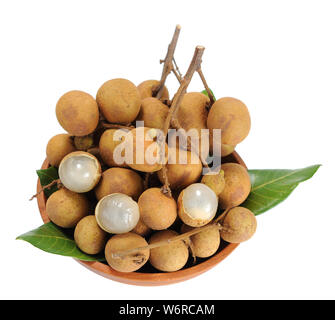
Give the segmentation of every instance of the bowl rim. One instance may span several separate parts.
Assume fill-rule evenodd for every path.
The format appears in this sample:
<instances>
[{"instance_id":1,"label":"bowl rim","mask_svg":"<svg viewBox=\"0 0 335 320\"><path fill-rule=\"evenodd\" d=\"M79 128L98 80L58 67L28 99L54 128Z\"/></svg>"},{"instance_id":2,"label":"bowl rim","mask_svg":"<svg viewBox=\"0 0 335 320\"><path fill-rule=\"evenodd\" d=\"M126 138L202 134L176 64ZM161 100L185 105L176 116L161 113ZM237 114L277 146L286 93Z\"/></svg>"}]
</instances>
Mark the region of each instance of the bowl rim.
<instances>
[{"instance_id":1,"label":"bowl rim","mask_svg":"<svg viewBox=\"0 0 335 320\"><path fill-rule=\"evenodd\" d=\"M84 261L72 258L88 269L106 278L123 283L142 286L157 286L170 284L188 280L201 274L212 268L227 257L239 244L235 244L229 243L221 250L206 260L196 265L173 272L145 273L136 272L124 273L113 270L112 268L105 264L97 261ZM43 191L41 193L42 187L39 179L38 178L37 189L38 196L37 197L38 206L43 223L51 222L46 212L46 198ZM242 159L235 150L229 157L237 163L243 166L247 169L247 167ZM47 159L45 159L42 165L41 169L46 169L49 167L49 163Z\"/></svg>"}]
</instances>

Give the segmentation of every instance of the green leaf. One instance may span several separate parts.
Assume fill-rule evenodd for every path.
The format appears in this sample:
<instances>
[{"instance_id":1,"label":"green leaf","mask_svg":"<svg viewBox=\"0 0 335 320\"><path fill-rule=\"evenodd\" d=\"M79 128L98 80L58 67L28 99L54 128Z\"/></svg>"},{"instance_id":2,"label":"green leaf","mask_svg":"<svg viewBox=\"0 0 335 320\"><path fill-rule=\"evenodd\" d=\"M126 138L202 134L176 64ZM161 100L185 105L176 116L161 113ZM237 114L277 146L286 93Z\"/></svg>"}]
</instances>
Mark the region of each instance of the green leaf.
<instances>
[{"instance_id":1,"label":"green leaf","mask_svg":"<svg viewBox=\"0 0 335 320\"><path fill-rule=\"evenodd\" d=\"M42 187L47 185L56 180L59 178L57 168L53 167L49 167L48 169L44 169L38 170L36 171L41 183ZM48 197L53 193L58 190L57 186L56 184L51 187L44 190L46 197Z\"/></svg>"},{"instance_id":2,"label":"green leaf","mask_svg":"<svg viewBox=\"0 0 335 320\"><path fill-rule=\"evenodd\" d=\"M87 261L105 261L103 254L97 255L89 255L84 253L77 247L75 242L71 236L51 222L48 223L43 225L38 228L17 237L17 239L23 240L28 242L34 246L44 251L55 254L72 257L80 260Z\"/></svg>"},{"instance_id":3,"label":"green leaf","mask_svg":"<svg viewBox=\"0 0 335 320\"><path fill-rule=\"evenodd\" d=\"M209 96L207 91L205 90L204 90L200 93L202 93L208 97ZM214 94L212 90L210 89L209 89L211 92L214 98L214 101L216 101L215 95Z\"/></svg>"},{"instance_id":4,"label":"green leaf","mask_svg":"<svg viewBox=\"0 0 335 320\"><path fill-rule=\"evenodd\" d=\"M256 215L263 213L275 206L287 198L300 182L306 181L312 177L321 165L314 165L305 168L293 170L282 170L278 169L274 170L249 170L249 174L251 179L251 185L252 183L251 192L247 199L241 206L248 208Z\"/></svg>"}]
</instances>

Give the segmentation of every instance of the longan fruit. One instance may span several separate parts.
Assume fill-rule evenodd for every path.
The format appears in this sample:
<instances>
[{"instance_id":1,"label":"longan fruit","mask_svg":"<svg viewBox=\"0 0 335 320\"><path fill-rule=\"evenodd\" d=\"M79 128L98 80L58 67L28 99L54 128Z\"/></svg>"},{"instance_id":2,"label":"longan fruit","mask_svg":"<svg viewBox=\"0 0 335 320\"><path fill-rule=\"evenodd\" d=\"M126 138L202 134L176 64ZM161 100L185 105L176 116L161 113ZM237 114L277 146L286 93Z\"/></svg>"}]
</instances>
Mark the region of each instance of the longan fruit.
<instances>
[{"instance_id":1,"label":"longan fruit","mask_svg":"<svg viewBox=\"0 0 335 320\"><path fill-rule=\"evenodd\" d=\"M147 241L139 235L131 232L128 233L118 234L113 236L107 243L105 249L105 255L107 262L111 268L117 271L122 272L133 272L139 269L148 261L150 253L150 249L145 249L131 254L127 256L120 258L113 258L112 254L118 252L133 249L139 247L143 247L148 245Z\"/></svg>"},{"instance_id":2,"label":"longan fruit","mask_svg":"<svg viewBox=\"0 0 335 320\"><path fill-rule=\"evenodd\" d=\"M151 231L151 230L148 226L144 224L143 219L142 221L141 216L137 224L133 230L132 228L132 232L133 232L139 235L144 237L148 235Z\"/></svg>"},{"instance_id":3,"label":"longan fruit","mask_svg":"<svg viewBox=\"0 0 335 320\"><path fill-rule=\"evenodd\" d=\"M148 80L144 81L137 86L137 88L140 94L141 98L142 99L143 99L154 96L153 95L153 91L160 83L160 81L156 80ZM162 95L161 100L168 100L169 98L169 93L166 87L164 86L163 92Z\"/></svg>"},{"instance_id":4,"label":"longan fruit","mask_svg":"<svg viewBox=\"0 0 335 320\"><path fill-rule=\"evenodd\" d=\"M177 119L182 128L190 133L198 135L196 136L199 140L199 149L195 151L199 154L203 154L204 159L208 156L208 150L202 150L204 143L208 144L208 135L205 131L201 136L201 129L207 129L207 122L208 112L207 107L210 103L210 99L205 95L199 92L189 92L184 95L177 113ZM196 132L192 133L191 129L196 130Z\"/></svg>"},{"instance_id":5,"label":"longan fruit","mask_svg":"<svg viewBox=\"0 0 335 320\"><path fill-rule=\"evenodd\" d=\"M140 110L141 102L140 95L135 85L131 81L124 79L118 79L108 80L100 87L97 93L96 99L101 112L107 121L114 123L127 124L133 122L136 118Z\"/></svg>"},{"instance_id":6,"label":"longan fruit","mask_svg":"<svg viewBox=\"0 0 335 320\"><path fill-rule=\"evenodd\" d=\"M160 271L171 272L179 270L183 268L187 262L189 255L188 247L183 240L179 240L150 250L150 258L149 260L152 266ZM163 230L165 231L160 231L152 235L148 243L151 244L161 241L167 240L172 238L178 235L178 233L174 231L170 230Z\"/></svg>"},{"instance_id":7,"label":"longan fruit","mask_svg":"<svg viewBox=\"0 0 335 320\"><path fill-rule=\"evenodd\" d=\"M211 174L209 174L202 177L201 183L205 184L213 190L217 196L221 193L223 192L225 185L224 172L222 169L216 174L209 175Z\"/></svg>"},{"instance_id":8,"label":"longan fruit","mask_svg":"<svg viewBox=\"0 0 335 320\"><path fill-rule=\"evenodd\" d=\"M184 95L177 113L177 118L181 127L187 131L191 129L196 129L198 130L207 128L207 123L208 111L206 107L209 104L210 100L207 96L199 92L189 92Z\"/></svg>"},{"instance_id":9,"label":"longan fruit","mask_svg":"<svg viewBox=\"0 0 335 320\"><path fill-rule=\"evenodd\" d=\"M105 196L114 193L120 193L125 194L131 197L136 201L143 191L144 187L143 185L143 181L139 174L132 170L131 169L114 167L106 170L102 174L101 180L95 189L95 194L98 200L102 199Z\"/></svg>"},{"instance_id":10,"label":"longan fruit","mask_svg":"<svg viewBox=\"0 0 335 320\"><path fill-rule=\"evenodd\" d=\"M119 163L116 158L115 160L114 152L115 148L123 142L125 141L125 135L123 135L123 132L126 133L126 131L122 129L109 129L104 132L100 138L99 145L100 156L105 164L111 167L127 167L127 163ZM122 151L120 155L124 156L124 151Z\"/></svg>"},{"instance_id":11,"label":"longan fruit","mask_svg":"<svg viewBox=\"0 0 335 320\"><path fill-rule=\"evenodd\" d=\"M248 134L250 130L251 122L249 112L247 108L244 103L239 100L234 98L226 97L218 100L213 104L209 112L207 120L207 126L209 130L216 129L221 129L221 143L231 145L229 146L234 146L244 140Z\"/></svg>"},{"instance_id":12,"label":"longan fruit","mask_svg":"<svg viewBox=\"0 0 335 320\"><path fill-rule=\"evenodd\" d=\"M161 169L163 165L167 160L168 148L165 142L161 143L157 142L160 129L149 128L143 127L138 127L128 132L125 141L126 148L132 148L133 152L132 158L126 160L127 165L132 169L144 172L153 172L157 171ZM137 149L137 139L145 139L141 140L141 144ZM142 155L142 159L138 160L138 156L141 157ZM164 151L160 149L164 147ZM161 151L163 153L161 158Z\"/></svg>"},{"instance_id":13,"label":"longan fruit","mask_svg":"<svg viewBox=\"0 0 335 320\"><path fill-rule=\"evenodd\" d=\"M97 103L91 95L81 91L76 90L65 93L58 101L56 107L56 115L59 122L62 127L70 134L76 136L84 136L89 134L93 132L96 128L98 124L99 118L99 111Z\"/></svg>"},{"instance_id":14,"label":"longan fruit","mask_svg":"<svg viewBox=\"0 0 335 320\"><path fill-rule=\"evenodd\" d=\"M78 137L79 136L74 137L74 144L77 150L84 151L86 151L94 145L94 140L92 135L86 135L88 136L84 136Z\"/></svg>"},{"instance_id":15,"label":"longan fruit","mask_svg":"<svg viewBox=\"0 0 335 320\"><path fill-rule=\"evenodd\" d=\"M165 121L167 117L169 111L169 107L161 102L161 101L157 99L152 97L149 97L142 100L141 108L136 120L139 121L144 121L144 125L145 127L156 128L163 130Z\"/></svg>"},{"instance_id":16,"label":"longan fruit","mask_svg":"<svg viewBox=\"0 0 335 320\"><path fill-rule=\"evenodd\" d=\"M177 217L177 205L175 200L163 194L159 188L150 188L143 192L139 198L138 202L140 213L141 218L146 226L154 230L161 230L166 229L173 224Z\"/></svg>"},{"instance_id":17,"label":"longan fruit","mask_svg":"<svg viewBox=\"0 0 335 320\"><path fill-rule=\"evenodd\" d=\"M220 207L224 209L230 207L235 207L239 205L244 202L250 193L251 187L250 177L247 170L242 166L238 164L234 163L226 163L221 166L221 168L224 172L225 186L223 191L219 195L219 201Z\"/></svg>"},{"instance_id":18,"label":"longan fruit","mask_svg":"<svg viewBox=\"0 0 335 320\"><path fill-rule=\"evenodd\" d=\"M107 238L107 233L100 228L97 223L96 219L94 215L90 215L81 219L76 226L74 233L74 239L76 243L80 250L88 254L93 254L91 255L97 254L103 250L105 246Z\"/></svg>"},{"instance_id":19,"label":"longan fruit","mask_svg":"<svg viewBox=\"0 0 335 320\"><path fill-rule=\"evenodd\" d=\"M171 189L182 189L193 183L198 181L201 175L202 171L202 164L198 156L193 152L176 148L169 148L169 160L166 166L167 172L167 176ZM158 176L161 182L164 183L163 171L161 169L158 173ZM185 157L186 163L182 163Z\"/></svg>"},{"instance_id":20,"label":"longan fruit","mask_svg":"<svg viewBox=\"0 0 335 320\"><path fill-rule=\"evenodd\" d=\"M236 207L231 209L223 219L222 223L223 228L220 232L222 240L232 243L240 243L249 239L253 236L256 230L257 226L257 221L255 216L249 209L242 207Z\"/></svg>"},{"instance_id":21,"label":"longan fruit","mask_svg":"<svg viewBox=\"0 0 335 320\"><path fill-rule=\"evenodd\" d=\"M192 250L196 257L202 258L206 258L211 256L216 253L220 245L220 231L215 228L211 228L200 232L190 237L192 245ZM191 227L187 225L183 224L181 228L181 233L186 233L196 228Z\"/></svg>"},{"instance_id":22,"label":"longan fruit","mask_svg":"<svg viewBox=\"0 0 335 320\"><path fill-rule=\"evenodd\" d=\"M46 152L47 158L51 166L53 166L58 167L62 159L68 154L76 150L70 135L68 134L58 134L51 138L48 143L46 148Z\"/></svg>"},{"instance_id":23,"label":"longan fruit","mask_svg":"<svg viewBox=\"0 0 335 320\"><path fill-rule=\"evenodd\" d=\"M83 194L79 194L63 188L51 194L46 203L46 212L50 220L57 225L64 228L71 228L75 227L78 222L84 217L88 215L89 211L89 202Z\"/></svg>"},{"instance_id":24,"label":"longan fruit","mask_svg":"<svg viewBox=\"0 0 335 320\"><path fill-rule=\"evenodd\" d=\"M213 131L211 130L209 130L209 149L211 153L213 153L217 150L216 149L217 144L218 146L221 150L221 157L225 157L229 155L235 151L236 146L234 146L222 143L221 140L222 139L217 140L214 138L213 137Z\"/></svg>"}]
</instances>

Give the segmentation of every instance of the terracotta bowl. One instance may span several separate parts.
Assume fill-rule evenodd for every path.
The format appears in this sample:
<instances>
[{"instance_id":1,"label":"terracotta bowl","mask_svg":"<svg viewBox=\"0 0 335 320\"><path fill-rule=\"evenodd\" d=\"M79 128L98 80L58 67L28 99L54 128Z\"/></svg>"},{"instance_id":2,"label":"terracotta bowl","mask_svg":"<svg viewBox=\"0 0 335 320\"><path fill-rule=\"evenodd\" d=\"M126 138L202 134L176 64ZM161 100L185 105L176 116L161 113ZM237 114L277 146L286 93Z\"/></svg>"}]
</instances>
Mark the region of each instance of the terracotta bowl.
<instances>
[{"instance_id":1,"label":"terracotta bowl","mask_svg":"<svg viewBox=\"0 0 335 320\"><path fill-rule=\"evenodd\" d=\"M187 280L197 276L207 271L212 268L227 257L239 244L222 243L217 253L208 259L202 259L195 266L190 262L181 270L174 272L166 273L158 272L149 266L142 267L143 271L140 270L136 272L126 273L117 272L104 263L98 262L88 262L75 259L75 260L88 269L106 278L123 283L134 285L147 286L157 286L175 283ZM46 213L46 197L42 191L37 198L39 210L44 223L48 223L50 221ZM246 165L238 154L235 152L222 160L225 162L233 162L238 163L246 167ZM45 160L42 166L42 170L48 168L49 164L47 160ZM38 179L37 192L39 192L42 188L39 180Z\"/></svg>"}]
</instances>

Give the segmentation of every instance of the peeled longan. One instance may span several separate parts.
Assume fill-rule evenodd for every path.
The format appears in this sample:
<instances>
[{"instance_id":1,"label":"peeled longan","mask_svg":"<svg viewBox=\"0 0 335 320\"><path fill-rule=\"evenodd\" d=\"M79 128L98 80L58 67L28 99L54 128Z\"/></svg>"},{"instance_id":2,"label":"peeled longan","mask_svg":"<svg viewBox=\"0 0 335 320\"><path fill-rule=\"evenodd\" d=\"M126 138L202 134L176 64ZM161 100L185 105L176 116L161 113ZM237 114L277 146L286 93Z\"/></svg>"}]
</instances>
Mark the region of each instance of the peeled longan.
<instances>
[{"instance_id":1,"label":"peeled longan","mask_svg":"<svg viewBox=\"0 0 335 320\"><path fill-rule=\"evenodd\" d=\"M203 176L201 182L201 183L205 184L209 187L214 191L216 195L218 195L223 192L225 185L224 175L224 171L222 170L221 170L216 174L211 174L213 175L208 174Z\"/></svg>"},{"instance_id":2,"label":"peeled longan","mask_svg":"<svg viewBox=\"0 0 335 320\"><path fill-rule=\"evenodd\" d=\"M143 192L139 198L138 202L140 213L141 218L146 226L154 230L161 230L166 229L173 224L177 217L177 205L175 200L163 194L159 188L150 188Z\"/></svg>"},{"instance_id":3,"label":"peeled longan","mask_svg":"<svg viewBox=\"0 0 335 320\"><path fill-rule=\"evenodd\" d=\"M98 200L102 199L104 196L115 193L120 193L125 194L131 197L136 201L143 191L143 181L139 174L132 170L124 168L118 168L116 167L108 169L102 173L101 179L99 183L95 189L95 193Z\"/></svg>"},{"instance_id":4,"label":"peeled longan","mask_svg":"<svg viewBox=\"0 0 335 320\"><path fill-rule=\"evenodd\" d=\"M179 270L184 267L187 262L189 255L188 246L181 240L179 240L150 250L150 262L153 267L161 271L170 272ZM150 244L165 240L170 239L178 235L178 233L174 231L170 230L164 230L156 233L150 238L149 243Z\"/></svg>"},{"instance_id":5,"label":"peeled longan","mask_svg":"<svg viewBox=\"0 0 335 320\"><path fill-rule=\"evenodd\" d=\"M215 129L221 129L221 143L231 145L229 146L234 146L244 140L249 133L251 124L249 112L247 108L244 103L237 99L228 97L226 98L222 98L216 101L212 106L209 112L207 121L207 125L210 130Z\"/></svg>"},{"instance_id":6,"label":"peeled longan","mask_svg":"<svg viewBox=\"0 0 335 320\"><path fill-rule=\"evenodd\" d=\"M83 194L79 194L63 188L51 194L46 203L46 211L48 216L52 222L61 227L66 228L71 228L75 227L78 222L84 217L88 215L89 209L89 202Z\"/></svg>"},{"instance_id":7,"label":"peeled longan","mask_svg":"<svg viewBox=\"0 0 335 320\"><path fill-rule=\"evenodd\" d=\"M60 134L56 135L50 139L47 145L46 152L47 158L51 166L53 166L58 167L62 159L68 154L76 150L70 135L68 134Z\"/></svg>"},{"instance_id":8,"label":"peeled longan","mask_svg":"<svg viewBox=\"0 0 335 320\"><path fill-rule=\"evenodd\" d=\"M144 125L145 127L156 128L163 130L164 126L164 123L168 114L169 110L168 106L164 104L159 100L155 98L151 97L149 97L142 100L141 108L136 120L140 121L144 121Z\"/></svg>"},{"instance_id":9,"label":"peeled longan","mask_svg":"<svg viewBox=\"0 0 335 320\"><path fill-rule=\"evenodd\" d=\"M150 253L149 249L142 250L131 254L121 258L113 258L112 254L118 252L133 249L139 247L143 247L148 245L147 241L139 235L131 232L128 233L115 235L107 242L105 249L105 255L107 262L111 268L117 271L122 272L133 272L139 269L148 261Z\"/></svg>"},{"instance_id":10,"label":"peeled longan","mask_svg":"<svg viewBox=\"0 0 335 320\"><path fill-rule=\"evenodd\" d=\"M210 228L196 234L190 237L192 245L192 250L196 257L205 258L209 257L216 253L220 245L220 231L215 228ZM185 233L194 229L191 227L183 224L181 228L181 233Z\"/></svg>"},{"instance_id":11,"label":"peeled longan","mask_svg":"<svg viewBox=\"0 0 335 320\"><path fill-rule=\"evenodd\" d=\"M160 170L167 159L168 148L166 142L157 142L160 129L149 128L143 127L139 127L134 129L127 133L125 144L126 148L133 149L133 156L126 160L127 165L133 169L144 172L154 172ZM138 140L140 142L138 145Z\"/></svg>"},{"instance_id":12,"label":"peeled longan","mask_svg":"<svg viewBox=\"0 0 335 320\"><path fill-rule=\"evenodd\" d=\"M104 132L100 138L99 144L99 148L101 159L102 157L103 162L109 166L126 167L128 166L125 162L121 163L116 159L114 154L115 148L123 142L124 142L125 138L123 134L124 130L120 129L109 129ZM124 153L122 150L120 154L120 155L124 157Z\"/></svg>"},{"instance_id":13,"label":"peeled longan","mask_svg":"<svg viewBox=\"0 0 335 320\"><path fill-rule=\"evenodd\" d=\"M110 122L115 123L126 124L130 123L135 120L140 110L141 102L140 95L136 87L133 83L128 80L124 79L114 79L106 82L100 87L97 93L96 99L101 112L106 119Z\"/></svg>"},{"instance_id":14,"label":"peeled longan","mask_svg":"<svg viewBox=\"0 0 335 320\"><path fill-rule=\"evenodd\" d=\"M146 80L139 84L137 87L139 91L141 98L142 99L143 99L154 96L153 95L153 90L161 83L157 80ZM168 100L169 98L169 93L166 87L164 86L163 92L162 95L161 100Z\"/></svg>"},{"instance_id":15,"label":"peeled longan","mask_svg":"<svg viewBox=\"0 0 335 320\"><path fill-rule=\"evenodd\" d=\"M193 152L180 149L169 148L169 159L166 165L167 175L171 189L182 189L199 180L202 172L202 164L198 156ZM164 179L162 170L158 172L158 176L161 182L164 183ZM183 158L178 158L181 156ZM186 161L182 160L185 159Z\"/></svg>"},{"instance_id":16,"label":"peeled longan","mask_svg":"<svg viewBox=\"0 0 335 320\"><path fill-rule=\"evenodd\" d=\"M137 224L133 230L132 228L132 232L133 232L139 235L144 237L148 235L151 231L151 230L148 226L144 224L143 219L142 221L141 216Z\"/></svg>"},{"instance_id":17,"label":"peeled longan","mask_svg":"<svg viewBox=\"0 0 335 320\"><path fill-rule=\"evenodd\" d=\"M74 238L77 245L82 251L88 254L96 254L100 252L104 249L107 238L107 233L100 228L97 223L96 219L94 215L89 215L80 220L76 226L74 233Z\"/></svg>"},{"instance_id":18,"label":"peeled longan","mask_svg":"<svg viewBox=\"0 0 335 320\"><path fill-rule=\"evenodd\" d=\"M92 96L87 93L80 91L74 90L76 91L71 91L63 95L58 101L56 107L56 115L58 120L60 124L66 131L72 135L77 136L84 136L89 134L93 132L96 128L98 124L99 118L99 111L97 103Z\"/></svg>"},{"instance_id":19,"label":"peeled longan","mask_svg":"<svg viewBox=\"0 0 335 320\"><path fill-rule=\"evenodd\" d=\"M251 184L249 175L247 170L242 166L238 164L234 163L226 163L221 166L221 168L224 172L225 178L225 187L222 193L219 194L219 203L220 207L224 209L230 207L234 207L239 205L245 201L249 194L251 189Z\"/></svg>"},{"instance_id":20,"label":"peeled longan","mask_svg":"<svg viewBox=\"0 0 335 320\"><path fill-rule=\"evenodd\" d=\"M224 219L222 223L223 228L220 232L222 240L232 243L240 243L249 239L253 236L256 230L257 226L257 221L255 216L249 209L242 207L235 207L228 212Z\"/></svg>"}]
</instances>

